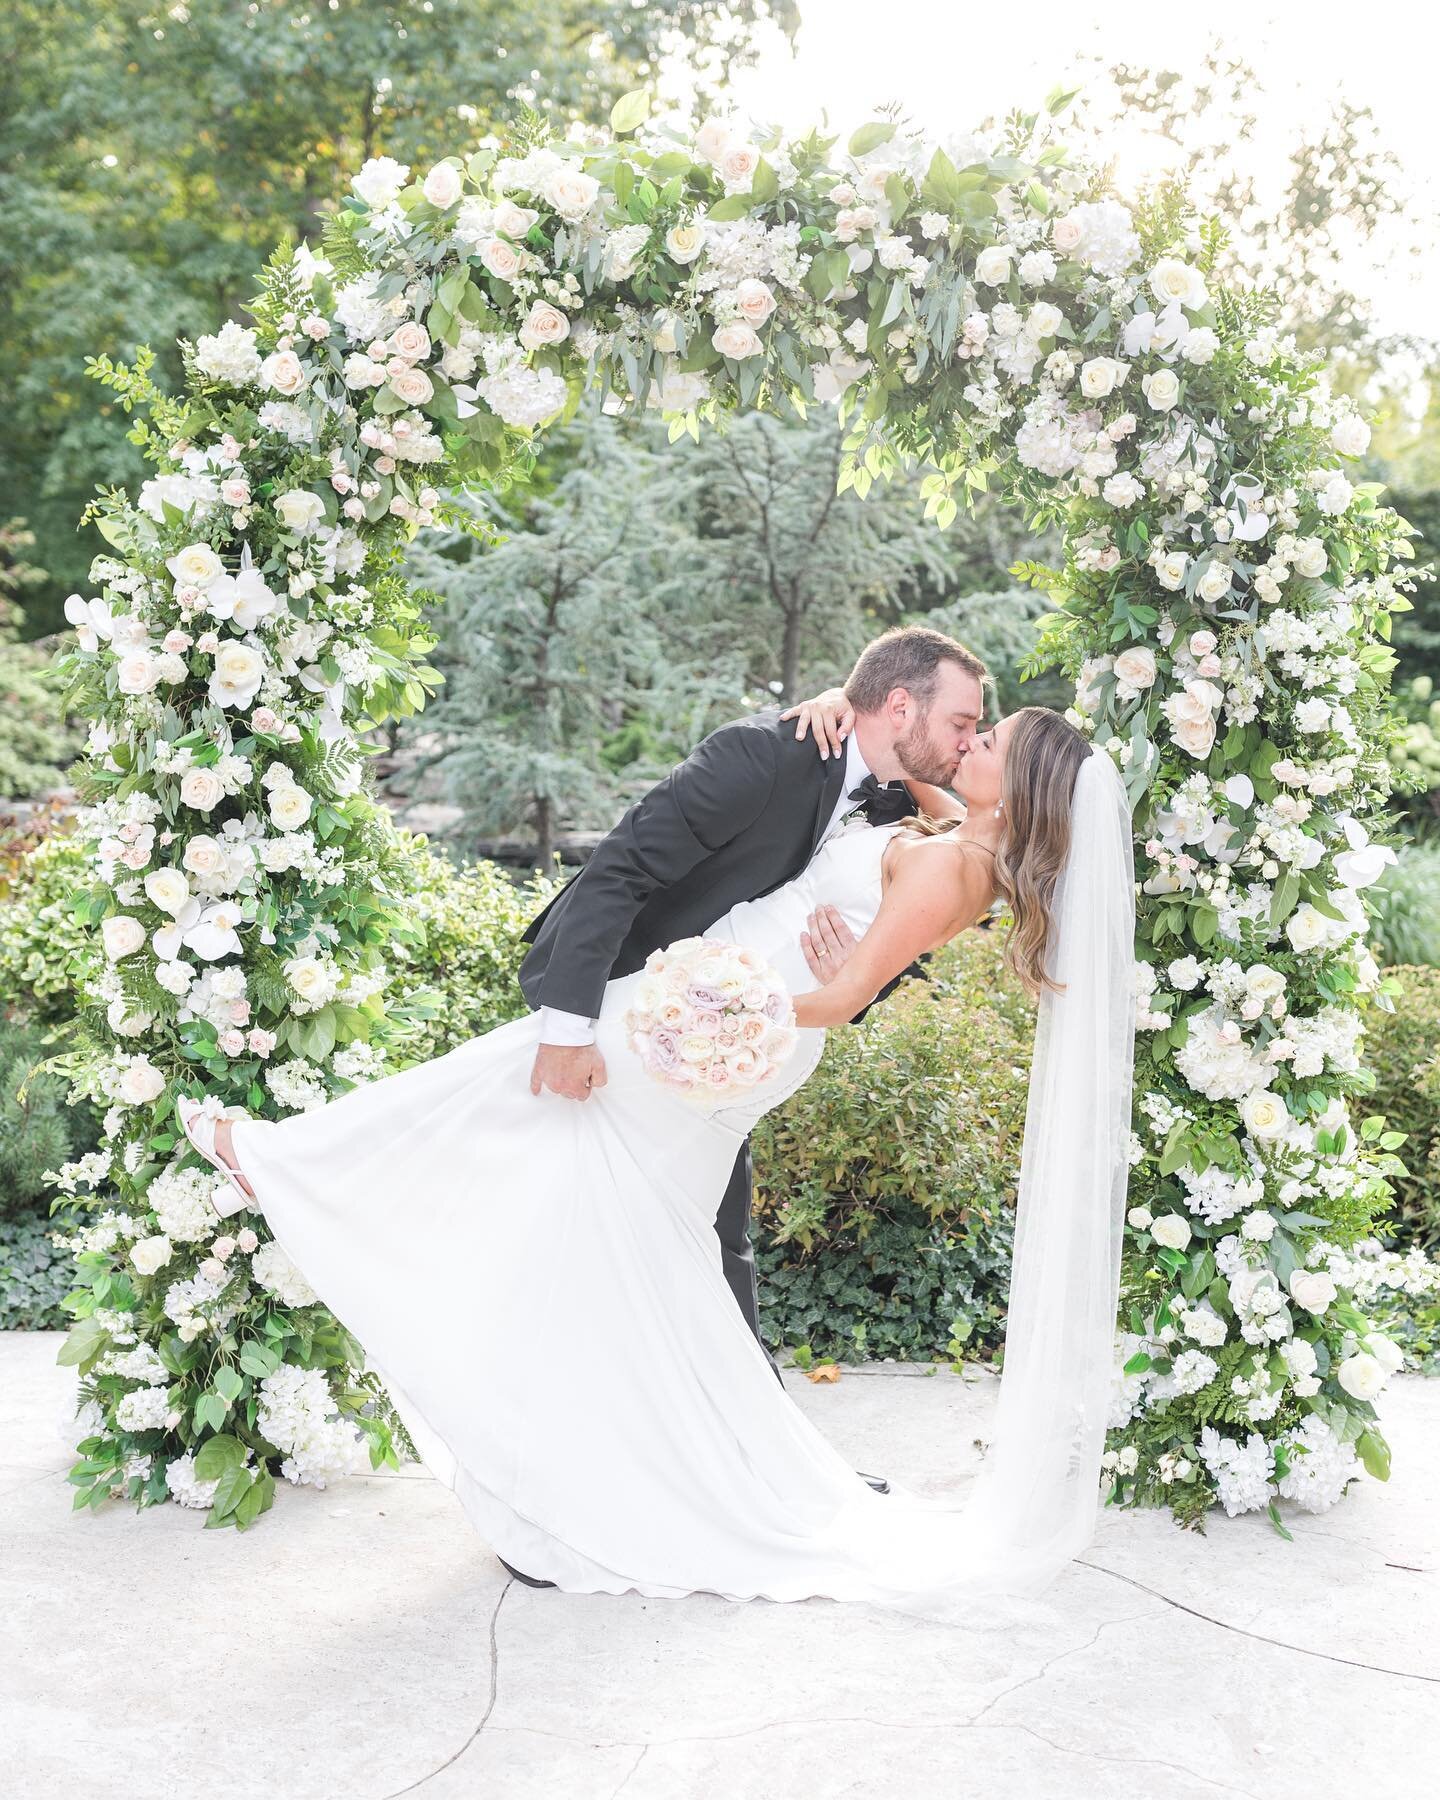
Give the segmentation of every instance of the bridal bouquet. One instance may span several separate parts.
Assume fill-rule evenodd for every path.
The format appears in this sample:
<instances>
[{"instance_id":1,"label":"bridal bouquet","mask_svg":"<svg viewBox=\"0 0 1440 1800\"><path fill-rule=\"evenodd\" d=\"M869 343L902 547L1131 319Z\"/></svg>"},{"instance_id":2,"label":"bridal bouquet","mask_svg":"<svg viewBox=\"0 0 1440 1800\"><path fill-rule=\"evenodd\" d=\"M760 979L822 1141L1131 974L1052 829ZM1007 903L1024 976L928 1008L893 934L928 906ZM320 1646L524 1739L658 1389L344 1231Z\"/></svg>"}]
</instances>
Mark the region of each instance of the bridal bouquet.
<instances>
[{"instance_id":1,"label":"bridal bouquet","mask_svg":"<svg viewBox=\"0 0 1440 1800\"><path fill-rule=\"evenodd\" d=\"M693 936L651 954L624 1019L630 1044L653 1079L701 1105L719 1103L771 1081L795 1048L794 1010L783 982L756 953L733 943Z\"/></svg>"}]
</instances>

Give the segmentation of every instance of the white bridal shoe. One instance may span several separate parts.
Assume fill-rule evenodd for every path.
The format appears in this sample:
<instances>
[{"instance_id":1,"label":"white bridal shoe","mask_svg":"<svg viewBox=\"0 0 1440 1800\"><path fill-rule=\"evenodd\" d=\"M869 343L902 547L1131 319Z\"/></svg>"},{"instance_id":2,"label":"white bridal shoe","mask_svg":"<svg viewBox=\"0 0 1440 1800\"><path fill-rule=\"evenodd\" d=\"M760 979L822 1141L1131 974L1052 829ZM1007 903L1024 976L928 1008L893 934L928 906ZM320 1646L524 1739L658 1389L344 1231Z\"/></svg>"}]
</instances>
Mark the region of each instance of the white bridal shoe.
<instances>
[{"instance_id":1,"label":"white bridal shoe","mask_svg":"<svg viewBox=\"0 0 1440 1800\"><path fill-rule=\"evenodd\" d=\"M176 1112L187 1140L218 1172L225 1176L236 1198L226 1204L219 1196L212 1196L212 1204L220 1218L254 1205L254 1197L242 1184L235 1170L225 1163L215 1148L216 1117L206 1109L205 1104L188 1096L180 1096L176 1102ZM237 1114L227 1113L226 1117L249 1116L242 1111Z\"/></svg>"}]
</instances>

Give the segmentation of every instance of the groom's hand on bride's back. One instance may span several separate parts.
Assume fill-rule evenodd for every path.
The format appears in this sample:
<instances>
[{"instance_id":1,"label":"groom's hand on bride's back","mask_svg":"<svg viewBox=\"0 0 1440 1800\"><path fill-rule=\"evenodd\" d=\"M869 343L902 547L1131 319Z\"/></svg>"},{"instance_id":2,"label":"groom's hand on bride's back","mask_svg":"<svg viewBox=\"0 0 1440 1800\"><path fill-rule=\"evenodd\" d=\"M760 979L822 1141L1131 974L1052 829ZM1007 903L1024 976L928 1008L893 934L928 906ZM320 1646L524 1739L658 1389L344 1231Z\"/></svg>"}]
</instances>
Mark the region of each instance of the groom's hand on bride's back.
<instances>
[{"instance_id":1,"label":"groom's hand on bride's back","mask_svg":"<svg viewBox=\"0 0 1440 1800\"><path fill-rule=\"evenodd\" d=\"M540 1044L532 1069L530 1085L532 1094L539 1096L545 1089L572 1100L587 1100L591 1092L606 1086L607 1077L604 1059L594 1045L565 1046Z\"/></svg>"}]
</instances>

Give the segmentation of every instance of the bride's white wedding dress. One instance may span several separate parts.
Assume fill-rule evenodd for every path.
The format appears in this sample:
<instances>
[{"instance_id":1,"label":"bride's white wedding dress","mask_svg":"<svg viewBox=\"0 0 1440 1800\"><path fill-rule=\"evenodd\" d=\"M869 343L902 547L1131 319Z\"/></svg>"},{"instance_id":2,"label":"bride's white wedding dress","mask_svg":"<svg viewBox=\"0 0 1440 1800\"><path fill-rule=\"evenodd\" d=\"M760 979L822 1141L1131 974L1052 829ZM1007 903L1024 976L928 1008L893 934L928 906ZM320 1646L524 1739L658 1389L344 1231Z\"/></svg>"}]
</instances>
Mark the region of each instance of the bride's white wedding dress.
<instances>
[{"instance_id":1,"label":"bride's white wedding dress","mask_svg":"<svg viewBox=\"0 0 1440 1800\"><path fill-rule=\"evenodd\" d=\"M805 1030L776 1086L709 1115L655 1084L625 1042L623 1018L637 975L609 983L596 1032L609 1083L584 1103L529 1092L539 1019L528 1015L423 1063L282 1121L237 1120L233 1148L271 1230L324 1302L363 1343L430 1469L455 1491L479 1533L508 1562L567 1591L789 1599L818 1596L920 1608L1003 1581L977 1512L903 1491L877 1494L809 1421L777 1381L723 1277L714 1219L744 1135L812 1073L825 1033ZM760 952L796 992L812 987L799 942L810 910L824 901L860 936L881 904L881 857L896 827L848 829L825 844L798 879L717 919L706 932ZM1062 1485L1074 1474L1076 1428L1066 1417L1059 1457L1025 1478ZM1046 1547L1045 1577L1085 1540ZM1083 1472L1092 1523L1097 1467ZM1092 1418L1082 1460L1099 1464ZM1097 1298L1113 1323L1113 1292Z\"/></svg>"}]
</instances>

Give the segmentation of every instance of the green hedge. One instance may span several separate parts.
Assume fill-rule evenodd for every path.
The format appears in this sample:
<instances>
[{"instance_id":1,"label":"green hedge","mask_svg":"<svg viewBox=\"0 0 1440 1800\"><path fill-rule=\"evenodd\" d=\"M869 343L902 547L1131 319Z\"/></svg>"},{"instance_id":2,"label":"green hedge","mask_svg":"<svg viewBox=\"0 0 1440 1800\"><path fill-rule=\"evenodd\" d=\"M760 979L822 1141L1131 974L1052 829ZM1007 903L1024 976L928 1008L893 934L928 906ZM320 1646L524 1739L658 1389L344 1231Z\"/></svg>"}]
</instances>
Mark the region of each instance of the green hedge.
<instances>
[{"instance_id":1,"label":"green hedge","mask_svg":"<svg viewBox=\"0 0 1440 1800\"><path fill-rule=\"evenodd\" d=\"M1414 1243L1426 1248L1440 1247L1440 969L1426 966L1401 966L1388 971L1401 985L1393 1014L1373 1008L1367 1016L1365 1060L1376 1074L1376 1088L1365 1109L1384 1114L1390 1126L1409 1134L1399 1153L1410 1173L1395 1180L1398 1210L1392 1221L1397 1248Z\"/></svg>"},{"instance_id":2,"label":"green hedge","mask_svg":"<svg viewBox=\"0 0 1440 1800\"><path fill-rule=\"evenodd\" d=\"M756 1167L756 1249L760 1278L762 1328L772 1345L797 1350L801 1359L883 1357L919 1360L992 1353L1002 1336L1033 1019L1032 1005L1001 963L998 933L971 931L932 960L929 978L907 982L855 1028L832 1032L820 1067L802 1091L760 1124L753 1141Z\"/></svg>"}]
</instances>

